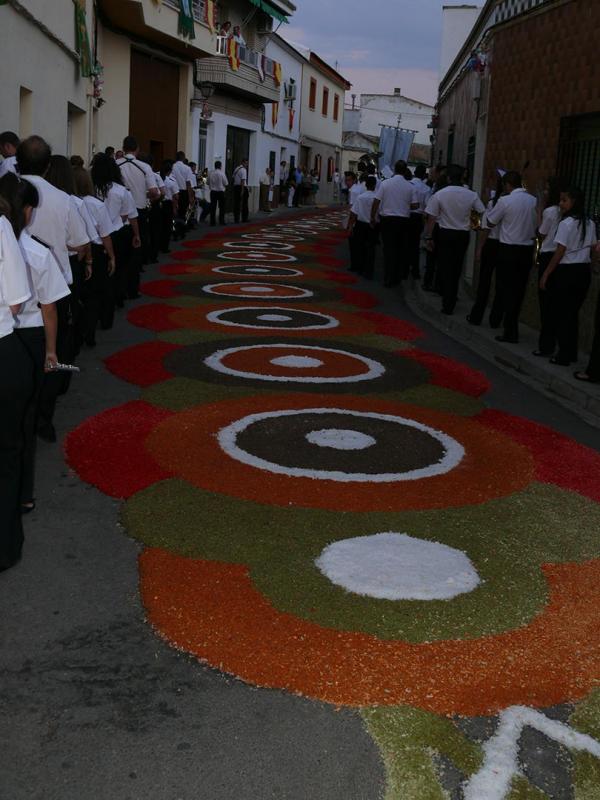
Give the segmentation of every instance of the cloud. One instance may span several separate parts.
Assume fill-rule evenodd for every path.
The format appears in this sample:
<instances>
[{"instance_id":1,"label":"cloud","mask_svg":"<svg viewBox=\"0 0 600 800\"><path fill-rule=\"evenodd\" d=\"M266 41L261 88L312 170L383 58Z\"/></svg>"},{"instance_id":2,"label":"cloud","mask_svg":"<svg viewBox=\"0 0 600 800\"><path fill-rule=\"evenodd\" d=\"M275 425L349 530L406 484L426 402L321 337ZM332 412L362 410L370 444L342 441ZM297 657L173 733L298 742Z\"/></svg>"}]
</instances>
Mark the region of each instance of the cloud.
<instances>
[{"instance_id":1,"label":"cloud","mask_svg":"<svg viewBox=\"0 0 600 800\"><path fill-rule=\"evenodd\" d=\"M393 94L395 88L400 88L403 95L433 105L437 98L438 76L437 71L422 69L408 69L347 66L343 68L343 74L353 85L351 93L359 94Z\"/></svg>"}]
</instances>

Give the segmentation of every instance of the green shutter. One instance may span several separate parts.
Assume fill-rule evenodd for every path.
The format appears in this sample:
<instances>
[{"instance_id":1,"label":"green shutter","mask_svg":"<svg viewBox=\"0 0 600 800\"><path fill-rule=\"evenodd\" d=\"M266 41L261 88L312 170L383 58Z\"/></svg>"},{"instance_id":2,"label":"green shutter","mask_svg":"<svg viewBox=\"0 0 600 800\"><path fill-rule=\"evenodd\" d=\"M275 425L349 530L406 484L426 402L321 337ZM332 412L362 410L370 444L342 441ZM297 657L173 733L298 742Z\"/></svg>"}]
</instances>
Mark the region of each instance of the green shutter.
<instances>
[{"instance_id":1,"label":"green shutter","mask_svg":"<svg viewBox=\"0 0 600 800\"><path fill-rule=\"evenodd\" d=\"M263 11L281 22L287 23L288 19L286 15L282 12L276 9L265 0L250 0L251 3Z\"/></svg>"}]
</instances>

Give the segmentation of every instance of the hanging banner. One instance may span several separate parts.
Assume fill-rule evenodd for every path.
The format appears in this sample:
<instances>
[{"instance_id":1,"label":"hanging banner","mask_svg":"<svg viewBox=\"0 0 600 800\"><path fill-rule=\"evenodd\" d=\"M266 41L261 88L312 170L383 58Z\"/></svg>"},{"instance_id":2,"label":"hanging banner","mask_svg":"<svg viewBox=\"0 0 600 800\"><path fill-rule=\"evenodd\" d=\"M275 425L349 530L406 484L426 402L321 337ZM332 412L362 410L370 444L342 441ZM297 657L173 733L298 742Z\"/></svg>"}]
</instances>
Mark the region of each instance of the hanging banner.
<instances>
[{"instance_id":1,"label":"hanging banner","mask_svg":"<svg viewBox=\"0 0 600 800\"><path fill-rule=\"evenodd\" d=\"M289 128L290 132L293 130L295 117L295 110L293 109L289 109Z\"/></svg>"},{"instance_id":2,"label":"hanging banner","mask_svg":"<svg viewBox=\"0 0 600 800\"><path fill-rule=\"evenodd\" d=\"M413 143L415 134L413 132L387 126L383 126L381 130L379 150L382 154L379 160L379 169L387 178L394 174L394 169L395 163L399 160L407 160Z\"/></svg>"},{"instance_id":3,"label":"hanging banner","mask_svg":"<svg viewBox=\"0 0 600 800\"><path fill-rule=\"evenodd\" d=\"M86 11L85 0L74 0L75 12L76 46L77 51L80 57L80 71L82 77L90 77L92 74L92 57L87 27Z\"/></svg>"},{"instance_id":4,"label":"hanging banner","mask_svg":"<svg viewBox=\"0 0 600 800\"><path fill-rule=\"evenodd\" d=\"M264 70L266 58L264 54L259 54L257 62L257 68L260 81L264 83L265 77L265 72Z\"/></svg>"},{"instance_id":5,"label":"hanging banner","mask_svg":"<svg viewBox=\"0 0 600 800\"><path fill-rule=\"evenodd\" d=\"M230 65L232 70L238 71L240 66L239 50L239 46L237 42L232 38L227 40L227 48L229 60Z\"/></svg>"},{"instance_id":6,"label":"hanging banner","mask_svg":"<svg viewBox=\"0 0 600 800\"><path fill-rule=\"evenodd\" d=\"M195 39L195 33L194 22L191 4L191 0L180 0L180 7L178 29L179 34L183 36L184 38Z\"/></svg>"},{"instance_id":7,"label":"hanging banner","mask_svg":"<svg viewBox=\"0 0 600 800\"><path fill-rule=\"evenodd\" d=\"M282 81L282 68L280 63L274 61L274 79L277 86L280 86Z\"/></svg>"},{"instance_id":8,"label":"hanging banner","mask_svg":"<svg viewBox=\"0 0 600 800\"><path fill-rule=\"evenodd\" d=\"M279 113L279 102L275 102L273 103L272 104L272 125L274 129L277 126Z\"/></svg>"},{"instance_id":9,"label":"hanging banner","mask_svg":"<svg viewBox=\"0 0 600 800\"><path fill-rule=\"evenodd\" d=\"M216 13L215 4L214 0L206 0L205 7L205 20L210 30L211 34L214 34L216 30Z\"/></svg>"}]
</instances>

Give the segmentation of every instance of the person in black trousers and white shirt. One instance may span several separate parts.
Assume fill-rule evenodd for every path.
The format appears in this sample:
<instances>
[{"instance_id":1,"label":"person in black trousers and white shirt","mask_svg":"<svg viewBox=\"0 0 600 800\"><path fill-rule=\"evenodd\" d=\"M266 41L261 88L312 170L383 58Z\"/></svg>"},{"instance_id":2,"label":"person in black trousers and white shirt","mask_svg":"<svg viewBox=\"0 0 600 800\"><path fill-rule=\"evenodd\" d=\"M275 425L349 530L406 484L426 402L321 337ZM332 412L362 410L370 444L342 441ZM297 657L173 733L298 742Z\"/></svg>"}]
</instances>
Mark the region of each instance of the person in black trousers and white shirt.
<instances>
[{"instance_id":1,"label":"person in black trousers and white shirt","mask_svg":"<svg viewBox=\"0 0 600 800\"><path fill-rule=\"evenodd\" d=\"M409 264L412 275L417 281L420 277L421 239L424 227L424 217L425 209L431 193L431 191L424 180L426 176L426 168L424 164L420 164L415 167L414 176L409 180L416 189L419 202L418 208L411 211L410 220L410 230L409 235L410 247Z\"/></svg>"},{"instance_id":2,"label":"person in black trousers and white shirt","mask_svg":"<svg viewBox=\"0 0 600 800\"><path fill-rule=\"evenodd\" d=\"M448 170L449 185L435 193L428 202L425 211L427 218L425 239L428 247L433 249L433 229L437 221L439 228L439 233L437 245L437 263L442 291L442 313L449 315L453 314L458 298L458 289L465 256L468 248L471 228L471 216L473 211L481 215L485 209L477 193L462 185L464 169L457 165L451 165Z\"/></svg>"},{"instance_id":3,"label":"person in black trousers and white shirt","mask_svg":"<svg viewBox=\"0 0 600 800\"><path fill-rule=\"evenodd\" d=\"M496 338L497 342L518 343L519 337L518 324L520 312L533 263L537 222L537 199L526 192L522 185L522 179L519 173L511 171L504 176L505 194L487 216L488 225L494 226L501 223L500 242L497 269L497 284L504 313L504 333Z\"/></svg>"},{"instance_id":4,"label":"person in black trousers and white shirt","mask_svg":"<svg viewBox=\"0 0 600 800\"><path fill-rule=\"evenodd\" d=\"M235 223L240 223L240 217L243 223L247 222L249 217L248 200L249 196L248 181L248 159L242 159L241 164L235 168L233 175L233 205L234 219Z\"/></svg>"},{"instance_id":5,"label":"person in black trousers and white shirt","mask_svg":"<svg viewBox=\"0 0 600 800\"><path fill-rule=\"evenodd\" d=\"M541 244L538 255L538 281L541 281L543 275L550 263L556 251L555 237L562 217L560 206L560 182L555 178L549 178L545 197L545 207L542 213L538 231ZM538 295L540 310L540 331L538 343L538 349L532 353L537 356L552 356L556 348L556 333L551 306L551 297L550 293L538 287Z\"/></svg>"},{"instance_id":6,"label":"person in black trousers and white shirt","mask_svg":"<svg viewBox=\"0 0 600 800\"><path fill-rule=\"evenodd\" d=\"M359 194L352 206L348 224L348 229L353 239L353 249L352 253L356 271L367 279L373 279L377 243L378 237L377 226L372 225L371 220L372 205L375 199L375 192L377 184L376 176L370 176L366 178L365 191Z\"/></svg>"},{"instance_id":7,"label":"person in black trousers and white shirt","mask_svg":"<svg viewBox=\"0 0 600 800\"><path fill-rule=\"evenodd\" d=\"M23 426L28 403L33 391L33 363L25 347L15 332L15 316L31 295L26 267L8 217L2 215L9 207L0 200L0 278L0 362L2 366L2 378L0 387L0 572L8 569L20 560L23 543L23 534L21 510L22 459L23 447Z\"/></svg>"},{"instance_id":8,"label":"person in black trousers and white shirt","mask_svg":"<svg viewBox=\"0 0 600 800\"><path fill-rule=\"evenodd\" d=\"M560 209L564 217L558 226L555 238L556 251L540 280L540 289L549 294L550 311L558 345L558 354L550 359L551 363L567 367L578 359L578 322L579 312L586 298L591 282L591 255L598 242L595 223L587 217L585 210L585 194L578 188L572 188L560 195Z\"/></svg>"},{"instance_id":9,"label":"person in black trousers and white shirt","mask_svg":"<svg viewBox=\"0 0 600 800\"><path fill-rule=\"evenodd\" d=\"M410 234L410 215L412 210L417 210L419 206L419 198L415 187L404 177L407 167L406 162L400 160L395 165L395 176L382 182L376 191L371 213L371 223L375 226L379 214L384 258L384 286L388 287L397 286L401 279L408 276Z\"/></svg>"},{"instance_id":10,"label":"person in black trousers and white shirt","mask_svg":"<svg viewBox=\"0 0 600 800\"><path fill-rule=\"evenodd\" d=\"M216 226L216 218L217 206L219 211L219 225L225 225L225 191L229 184L228 180L222 169L222 161L216 161L214 168L208 175L208 184L210 191L210 222L211 226Z\"/></svg>"},{"instance_id":11,"label":"person in black trousers and white shirt","mask_svg":"<svg viewBox=\"0 0 600 800\"><path fill-rule=\"evenodd\" d=\"M479 273L476 299L471 311L467 316L467 320L471 325L479 326L483 319L490 296L494 274L496 270L500 237L501 226L497 225L492 228L488 227L487 215L495 206L504 192L503 178L499 177L497 183L496 190L492 191L492 195L481 221L481 228L479 233L475 259L479 266ZM502 324L503 312L500 302L500 295L496 287L489 319L490 328L497 328Z\"/></svg>"}]
</instances>

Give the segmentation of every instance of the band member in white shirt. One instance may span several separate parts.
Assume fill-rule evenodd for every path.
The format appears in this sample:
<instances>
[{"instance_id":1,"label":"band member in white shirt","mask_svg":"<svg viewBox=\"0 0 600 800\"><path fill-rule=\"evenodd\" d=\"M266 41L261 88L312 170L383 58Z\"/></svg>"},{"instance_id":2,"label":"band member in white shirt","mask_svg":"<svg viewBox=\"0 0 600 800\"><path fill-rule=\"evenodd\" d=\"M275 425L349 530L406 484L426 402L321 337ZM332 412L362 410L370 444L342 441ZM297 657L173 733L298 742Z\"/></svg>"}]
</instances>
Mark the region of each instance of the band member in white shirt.
<instances>
[{"instance_id":1,"label":"band member in white shirt","mask_svg":"<svg viewBox=\"0 0 600 800\"><path fill-rule=\"evenodd\" d=\"M348 226L353 240L353 257L355 264L355 270L364 277L368 279L373 279L378 235L377 229L371 223L371 215L373 203L376 197L375 192L377 184L376 176L368 176L365 183L365 191L358 195L351 209Z\"/></svg>"},{"instance_id":2,"label":"band member in white shirt","mask_svg":"<svg viewBox=\"0 0 600 800\"><path fill-rule=\"evenodd\" d=\"M0 361L3 373L0 382L0 413L3 421L0 427L0 571L7 570L20 560L23 543L21 500L23 440L23 428L27 406L33 390L33 363L25 347L15 332L16 323L15 316L31 295L26 266L9 220L1 214L9 210L7 205L3 200L0 204Z\"/></svg>"},{"instance_id":3,"label":"band member in white shirt","mask_svg":"<svg viewBox=\"0 0 600 800\"><path fill-rule=\"evenodd\" d=\"M433 248L432 232L436 221L439 226L439 234L437 242L437 263L442 291L442 313L449 315L453 314L457 302L459 283L470 236L472 211L482 215L485 209L477 193L463 186L464 169L457 165L451 165L448 170L449 185L435 193L428 202L425 211L427 218L425 239L428 247Z\"/></svg>"},{"instance_id":4,"label":"band member in white shirt","mask_svg":"<svg viewBox=\"0 0 600 800\"><path fill-rule=\"evenodd\" d=\"M406 162L401 160L395 164L395 176L382 182L376 191L372 211L372 225L376 224L377 214L381 219L381 231L384 260L384 286L389 287L397 285L403 277L408 276L410 212L418 208L419 200L415 187L404 177L407 167Z\"/></svg>"},{"instance_id":5,"label":"band member in white shirt","mask_svg":"<svg viewBox=\"0 0 600 800\"><path fill-rule=\"evenodd\" d=\"M176 180L179 190L179 196L178 207L179 215L182 219L186 219L189 207L194 205L195 200L194 191L195 177L192 172L186 161L186 157L184 151L178 151L172 169L172 177Z\"/></svg>"},{"instance_id":6,"label":"band member in white shirt","mask_svg":"<svg viewBox=\"0 0 600 800\"><path fill-rule=\"evenodd\" d=\"M409 266L413 277L418 280L420 277L421 240L424 227L424 216L425 208L431 192L429 188L424 181L426 174L426 168L424 164L418 164L414 171L414 175L410 181L416 190L419 205L417 209L412 209L410 217L409 246Z\"/></svg>"},{"instance_id":7,"label":"band member in white shirt","mask_svg":"<svg viewBox=\"0 0 600 800\"><path fill-rule=\"evenodd\" d=\"M0 165L0 177L9 172L16 172L16 150L19 144L19 137L11 131L0 132L0 155L4 156Z\"/></svg>"},{"instance_id":8,"label":"band member in white shirt","mask_svg":"<svg viewBox=\"0 0 600 800\"><path fill-rule=\"evenodd\" d=\"M215 161L214 170L209 172L208 181L210 192L210 222L211 226L216 226L216 212L218 206L219 212L219 225L225 225L225 191L229 183L227 178L222 169L222 161Z\"/></svg>"},{"instance_id":9,"label":"band member in white shirt","mask_svg":"<svg viewBox=\"0 0 600 800\"><path fill-rule=\"evenodd\" d=\"M57 324L56 302L68 296L70 292L62 273L50 249L32 238L25 230L33 211L39 204L39 195L34 185L8 172L0 181L0 195L10 206L10 220L27 268L27 274L31 296L24 302L16 316L16 332L29 355L33 366L33 390L28 404L23 426L23 466L21 496L22 513L30 513L35 507L34 476L36 444L36 430L39 398L43 383L44 372L57 364L56 346Z\"/></svg>"},{"instance_id":10,"label":"band member in white shirt","mask_svg":"<svg viewBox=\"0 0 600 800\"><path fill-rule=\"evenodd\" d=\"M538 234L541 241L537 259L538 273L538 283L541 279L556 251L555 237L562 218L562 212L560 207L561 191L560 181L555 178L549 178L545 194L545 206L542 212L538 230ZM540 311L540 331L537 350L534 351L533 355L550 357L554 355L557 343L555 325L555 318L552 312L551 301L551 293L538 287L538 295Z\"/></svg>"},{"instance_id":11,"label":"band member in white shirt","mask_svg":"<svg viewBox=\"0 0 600 800\"><path fill-rule=\"evenodd\" d=\"M504 313L504 333L496 338L499 342L518 343L519 338L518 323L521 309L533 263L537 223L536 198L526 192L522 185L522 179L519 173L511 171L504 176L505 194L487 216L487 222L491 225L501 224L497 271L497 284Z\"/></svg>"},{"instance_id":12,"label":"band member in white shirt","mask_svg":"<svg viewBox=\"0 0 600 800\"><path fill-rule=\"evenodd\" d=\"M356 173L349 171L345 173L345 181L348 194L348 199L350 210L354 206L358 198L365 190L365 184L358 182ZM354 226L350 224L350 214L347 223L347 229L350 233L348 241L350 258L350 262L349 271L354 272L359 272L358 253L355 246L357 241L354 234Z\"/></svg>"},{"instance_id":13,"label":"band member in white shirt","mask_svg":"<svg viewBox=\"0 0 600 800\"><path fill-rule=\"evenodd\" d=\"M249 196L248 179L248 159L242 159L240 165L235 168L233 175L233 204L234 222L240 223L240 216L243 223L247 222L249 217L248 200Z\"/></svg>"},{"instance_id":14,"label":"band member in white shirt","mask_svg":"<svg viewBox=\"0 0 600 800\"><path fill-rule=\"evenodd\" d=\"M540 281L540 289L550 294L550 312L553 318L553 327L556 333L558 348L556 356L550 359L552 364L567 366L578 360L578 324L579 312L586 298L591 282L591 266L592 250L595 250L598 243L595 223L587 217L585 209L585 195L581 189L574 187L560 194L560 208L564 219L559 223L554 241L557 248Z\"/></svg>"},{"instance_id":15,"label":"band member in white shirt","mask_svg":"<svg viewBox=\"0 0 600 800\"><path fill-rule=\"evenodd\" d=\"M491 197L481 221L481 228L478 234L478 239L475 260L479 265L479 272L476 299L471 311L467 316L467 321L472 325L477 326L481 325L489 300L494 275L496 270L500 240L500 232L501 226L489 227L487 220L488 214L495 206L504 192L503 178L499 176L497 182L496 189L491 191ZM502 324L503 312L500 300L500 294L496 289L489 319L490 327L497 328Z\"/></svg>"},{"instance_id":16,"label":"band member in white shirt","mask_svg":"<svg viewBox=\"0 0 600 800\"><path fill-rule=\"evenodd\" d=\"M134 251L133 256L133 262L140 261L137 265L132 266L131 276L135 278L129 288L128 297L134 299L139 296L139 273L144 263L148 263L150 248L149 213L150 202L159 197L160 193L156 185L154 174L150 166L137 158L139 151L138 143L134 137L128 135L123 142L124 156L116 161L120 169L123 183L133 196L138 213L138 226L141 248Z\"/></svg>"},{"instance_id":17,"label":"band member in white shirt","mask_svg":"<svg viewBox=\"0 0 600 800\"><path fill-rule=\"evenodd\" d=\"M173 231L173 221L177 214L178 202L178 189L176 181L171 176L172 166L173 162L170 160L163 160L160 170L160 174L164 184L164 198L161 204L161 224L160 247L162 253L170 253L170 242Z\"/></svg>"}]
</instances>

